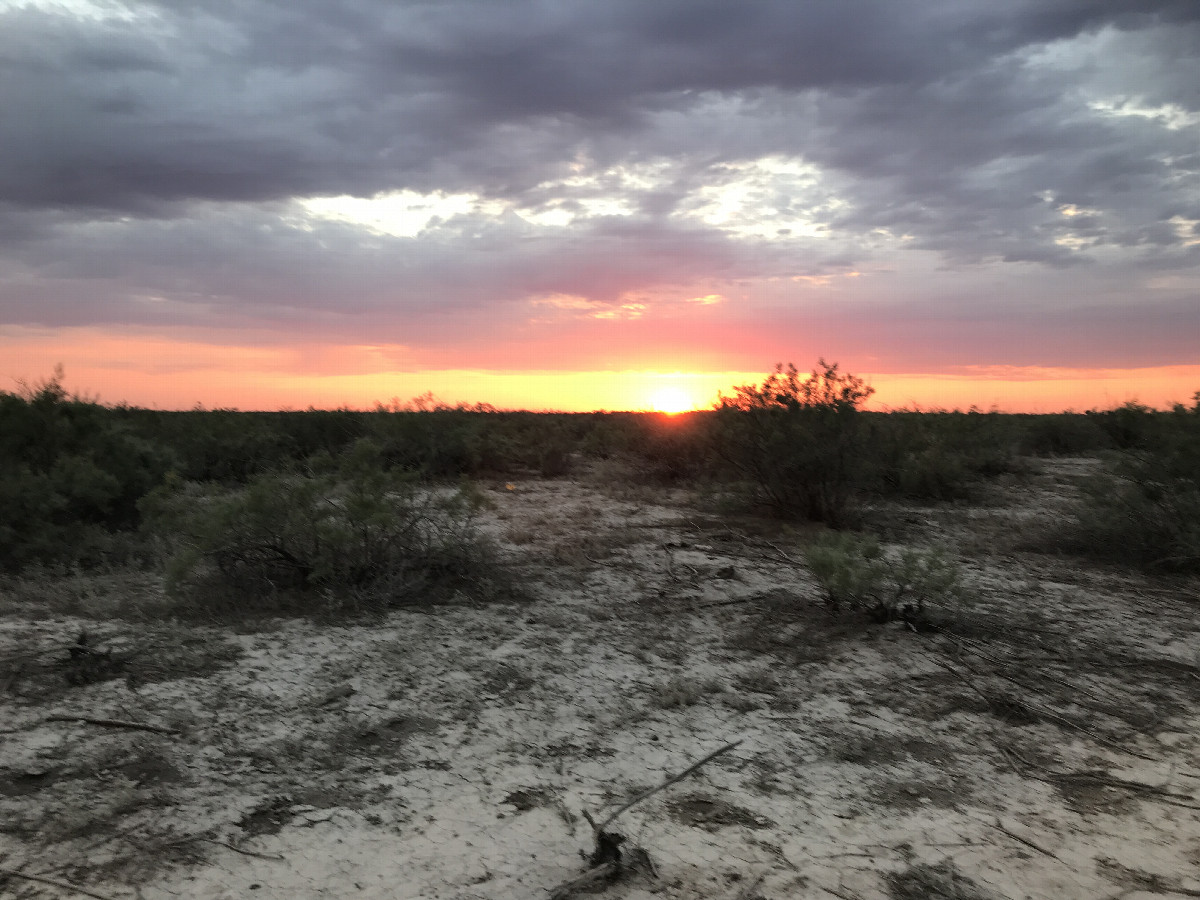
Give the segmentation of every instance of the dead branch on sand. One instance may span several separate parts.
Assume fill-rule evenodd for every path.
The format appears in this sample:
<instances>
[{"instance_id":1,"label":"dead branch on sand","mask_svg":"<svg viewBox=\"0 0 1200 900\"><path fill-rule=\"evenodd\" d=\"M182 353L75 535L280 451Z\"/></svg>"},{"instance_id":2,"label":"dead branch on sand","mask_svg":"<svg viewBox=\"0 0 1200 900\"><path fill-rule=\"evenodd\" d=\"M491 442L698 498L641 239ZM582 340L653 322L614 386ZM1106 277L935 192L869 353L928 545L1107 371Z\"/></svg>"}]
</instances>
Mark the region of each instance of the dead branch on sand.
<instances>
[{"instance_id":1,"label":"dead branch on sand","mask_svg":"<svg viewBox=\"0 0 1200 900\"><path fill-rule=\"evenodd\" d=\"M168 728L164 726L120 720L75 715L55 714L45 718L42 722L66 722L82 724L88 724L102 727L137 730L170 735L176 735L180 733L177 729Z\"/></svg>"},{"instance_id":2,"label":"dead branch on sand","mask_svg":"<svg viewBox=\"0 0 1200 900\"><path fill-rule=\"evenodd\" d=\"M114 900L109 896L91 891L71 883L42 876L29 874L0 866L0 878L8 877L17 878L54 887L98 900Z\"/></svg>"},{"instance_id":3,"label":"dead branch on sand","mask_svg":"<svg viewBox=\"0 0 1200 900\"><path fill-rule=\"evenodd\" d=\"M996 818L993 827L1012 839L1025 846L1061 863L1064 861L1051 851L1041 846L1035 842L1014 832L1003 825L999 818Z\"/></svg>"},{"instance_id":4,"label":"dead branch on sand","mask_svg":"<svg viewBox=\"0 0 1200 900\"><path fill-rule=\"evenodd\" d=\"M713 759L729 751L742 743L741 738L728 744L709 754L683 771L667 779L659 785L639 795L622 806L609 816L595 829L598 834L624 812L691 774Z\"/></svg>"},{"instance_id":5,"label":"dead branch on sand","mask_svg":"<svg viewBox=\"0 0 1200 900\"><path fill-rule=\"evenodd\" d=\"M1024 700L1020 701L1013 699L1011 702L1028 713L1059 724L1076 731L1109 748L1147 761L1158 762L1156 758L1110 740L1101 735L1042 706ZM970 679L948 663L935 657L933 662L953 674L962 681L984 700L989 709L996 709L998 700L983 691ZM978 678L978 673L961 658L957 658L957 662Z\"/></svg>"},{"instance_id":6,"label":"dead branch on sand","mask_svg":"<svg viewBox=\"0 0 1200 900\"><path fill-rule=\"evenodd\" d=\"M997 748L1008 759L1014 759L1023 766L1045 773L1043 776L1033 775L1042 780L1054 783L1085 782L1130 792L1143 799L1156 801L1189 809L1200 809L1200 805L1196 804L1192 795L1174 792L1162 786L1142 782L1123 779L1113 776L1105 769L1082 771L1057 771L1029 760L1014 748L1010 746ZM1014 769L1020 771L1015 764Z\"/></svg>"},{"instance_id":7,"label":"dead branch on sand","mask_svg":"<svg viewBox=\"0 0 1200 900\"><path fill-rule=\"evenodd\" d=\"M594 867L588 870L581 875L557 886L551 891L549 900L567 900L575 893L600 881L615 876L619 864L615 861L610 861Z\"/></svg>"},{"instance_id":8,"label":"dead branch on sand","mask_svg":"<svg viewBox=\"0 0 1200 900\"><path fill-rule=\"evenodd\" d=\"M743 743L740 739L729 743L710 753L678 774L671 776L655 787L640 794L623 805L598 824L586 810L582 814L593 829L596 845L588 861L591 868L581 875L560 884L551 890L550 900L566 900L575 893L601 880L613 880L621 873L621 844L625 842L625 836L604 830L624 812L690 775L712 760Z\"/></svg>"}]
</instances>

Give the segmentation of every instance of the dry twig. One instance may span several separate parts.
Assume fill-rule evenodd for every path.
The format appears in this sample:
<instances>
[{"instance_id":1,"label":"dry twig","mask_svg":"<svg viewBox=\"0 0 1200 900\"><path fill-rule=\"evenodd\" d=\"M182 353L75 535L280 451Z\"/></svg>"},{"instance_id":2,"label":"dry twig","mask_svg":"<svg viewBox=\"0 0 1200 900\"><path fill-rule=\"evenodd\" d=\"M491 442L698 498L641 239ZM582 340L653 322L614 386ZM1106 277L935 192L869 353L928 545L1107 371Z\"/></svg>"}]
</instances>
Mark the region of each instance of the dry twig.
<instances>
[{"instance_id":1,"label":"dry twig","mask_svg":"<svg viewBox=\"0 0 1200 900\"><path fill-rule=\"evenodd\" d=\"M74 715L57 714L45 717L44 722L68 722L93 725L103 727L137 730L173 735L179 734L178 730L163 726L120 720Z\"/></svg>"},{"instance_id":2,"label":"dry twig","mask_svg":"<svg viewBox=\"0 0 1200 900\"><path fill-rule=\"evenodd\" d=\"M993 826L1014 840L1038 852L1059 862L1064 862L1051 851L1044 848L1031 840L1019 835L1005 827L997 817Z\"/></svg>"},{"instance_id":3,"label":"dry twig","mask_svg":"<svg viewBox=\"0 0 1200 900\"><path fill-rule=\"evenodd\" d=\"M22 879L68 891L97 900L114 900L107 895L97 893L71 883L42 876L29 874L16 870L0 866L0 877L10 877Z\"/></svg>"},{"instance_id":4,"label":"dry twig","mask_svg":"<svg viewBox=\"0 0 1200 900\"><path fill-rule=\"evenodd\" d=\"M834 896L841 898L841 900L863 900L858 894L844 892L840 889L835 889L824 886L819 886L820 889Z\"/></svg>"},{"instance_id":5,"label":"dry twig","mask_svg":"<svg viewBox=\"0 0 1200 900\"><path fill-rule=\"evenodd\" d=\"M1022 700L1019 704L1029 711L1048 720L1058 723L1074 730L1109 748L1147 761L1158 762L1157 758L1118 744L1087 728L1043 707ZM967 677L946 662L935 658L933 662L949 671L961 680L986 701L990 708L994 703L994 699L990 697L979 688ZM974 675L978 674L963 660L959 657L958 662Z\"/></svg>"},{"instance_id":6,"label":"dry twig","mask_svg":"<svg viewBox=\"0 0 1200 900\"><path fill-rule=\"evenodd\" d=\"M1011 666L1013 662L996 657L982 649L983 643L957 634L945 626L939 625L935 629L958 643L959 657L961 662L963 649L973 653L997 666ZM1108 697L1100 695L1087 686L1078 684L1043 671L1036 672L1037 676L1047 681L1069 689L1074 693L1082 694L1100 703L1119 699L1109 691ZM991 674L1028 690L1037 689L1028 682L995 669Z\"/></svg>"},{"instance_id":7,"label":"dry twig","mask_svg":"<svg viewBox=\"0 0 1200 900\"><path fill-rule=\"evenodd\" d=\"M619 864L615 861L610 861L590 869L578 877L562 883L551 890L549 900L567 900L576 892L614 874Z\"/></svg>"},{"instance_id":8,"label":"dry twig","mask_svg":"<svg viewBox=\"0 0 1200 900\"><path fill-rule=\"evenodd\" d=\"M283 861L287 858L281 855L260 853L243 849L229 843L215 839L200 837L188 839L189 840L210 843L230 850L239 854L260 859L276 861ZM188 841L181 841L177 843L184 843Z\"/></svg>"},{"instance_id":9,"label":"dry twig","mask_svg":"<svg viewBox=\"0 0 1200 900\"><path fill-rule=\"evenodd\" d=\"M627 810L657 793L688 776L713 759L727 752L742 743L741 738L728 744L709 754L680 773L670 777L656 787L642 793L619 808L596 827L595 831L599 834L620 815Z\"/></svg>"}]
</instances>

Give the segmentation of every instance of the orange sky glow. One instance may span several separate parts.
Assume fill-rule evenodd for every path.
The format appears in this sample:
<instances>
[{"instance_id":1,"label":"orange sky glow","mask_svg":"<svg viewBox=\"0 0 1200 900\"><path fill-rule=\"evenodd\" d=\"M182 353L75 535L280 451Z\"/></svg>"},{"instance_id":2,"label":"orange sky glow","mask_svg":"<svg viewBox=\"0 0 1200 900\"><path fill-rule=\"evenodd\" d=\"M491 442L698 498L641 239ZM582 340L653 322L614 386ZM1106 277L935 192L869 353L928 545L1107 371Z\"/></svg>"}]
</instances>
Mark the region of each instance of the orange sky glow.
<instances>
[{"instance_id":1,"label":"orange sky glow","mask_svg":"<svg viewBox=\"0 0 1200 900\"><path fill-rule=\"evenodd\" d=\"M780 361L810 371L822 357L874 386L870 409L969 409L1034 412L1191 404L1200 376L1200 54L1179 52L1200 45L1200 4L929 0L808 3L762 0L746 3L357 0L350 18L323 3L200 3L153 0L0 0L0 391L47 380L61 363L67 390L114 405L257 410L391 406L430 393L444 403L562 411L703 409L737 385L760 382Z\"/></svg>"},{"instance_id":2,"label":"orange sky glow","mask_svg":"<svg viewBox=\"0 0 1200 900\"><path fill-rule=\"evenodd\" d=\"M166 409L219 408L262 410L350 407L368 409L379 403L403 402L427 392L450 404L490 403L497 408L572 411L613 410L654 410L673 412L686 408L706 408L735 385L760 382L774 361L765 361L760 371L550 370L431 369L408 372L387 367L387 348L368 346L251 347L218 345L79 329L69 334L0 332L0 388L10 390L48 378L60 362L65 368L67 390L107 403ZM1160 408L1189 400L1200 387L1200 364L1133 368L960 367L959 371L935 373L889 373L843 365L876 388L868 408L995 409L1005 412L1047 412L1111 408L1132 400ZM794 360L804 370L815 361Z\"/></svg>"}]
</instances>

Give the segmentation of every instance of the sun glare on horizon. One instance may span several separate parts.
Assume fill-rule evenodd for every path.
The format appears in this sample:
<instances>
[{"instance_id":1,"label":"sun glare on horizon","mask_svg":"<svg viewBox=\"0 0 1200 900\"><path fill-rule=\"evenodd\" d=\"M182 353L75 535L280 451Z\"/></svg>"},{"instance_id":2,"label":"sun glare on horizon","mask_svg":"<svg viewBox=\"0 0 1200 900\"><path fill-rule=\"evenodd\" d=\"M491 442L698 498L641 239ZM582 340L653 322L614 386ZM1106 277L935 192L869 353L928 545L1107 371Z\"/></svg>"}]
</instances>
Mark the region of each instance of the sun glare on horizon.
<instances>
[{"instance_id":1,"label":"sun glare on horizon","mask_svg":"<svg viewBox=\"0 0 1200 900\"><path fill-rule=\"evenodd\" d=\"M684 389L676 387L664 387L655 391L652 397L652 406L654 411L670 414L676 414L695 409L695 405L691 397Z\"/></svg>"}]
</instances>

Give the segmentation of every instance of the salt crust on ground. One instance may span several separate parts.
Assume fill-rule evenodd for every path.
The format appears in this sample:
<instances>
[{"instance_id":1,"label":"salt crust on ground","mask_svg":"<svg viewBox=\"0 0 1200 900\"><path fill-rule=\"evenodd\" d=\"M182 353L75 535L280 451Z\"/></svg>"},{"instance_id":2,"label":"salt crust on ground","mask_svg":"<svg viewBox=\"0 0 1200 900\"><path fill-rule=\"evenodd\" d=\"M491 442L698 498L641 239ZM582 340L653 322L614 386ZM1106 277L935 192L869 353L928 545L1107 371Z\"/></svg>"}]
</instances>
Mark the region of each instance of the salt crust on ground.
<instances>
[{"instance_id":1,"label":"salt crust on ground","mask_svg":"<svg viewBox=\"0 0 1200 900\"><path fill-rule=\"evenodd\" d=\"M583 811L599 816L733 739L741 745L621 816L615 826L655 864L595 893L610 898L889 897L888 876L922 863L952 866L985 898L1134 898L1196 896L1200 858L1200 627L1195 582L1169 584L1019 548L1062 517L1072 476L1087 462L1065 461L984 507L876 510L897 543L947 546L970 575L975 597L945 619L962 635L916 634L899 625L844 625L830 618L799 559L798 536L754 520L720 519L684 492L624 486L597 475L492 485L486 525L520 567L534 599L520 603L401 610L378 622L336 626L293 620L245 634L219 627L151 626L34 610L10 598L0 608L0 659L32 658L0 700L0 866L79 885L111 897L172 898L529 900L582 872L593 841ZM83 629L110 647L162 647L159 676L56 687L43 677L62 646ZM55 714L163 724L180 732L168 735L55 720ZM0 895L22 898L69 896L69 891L10 877ZM1008 714L983 699L1002 695L1028 702Z\"/></svg>"}]
</instances>

